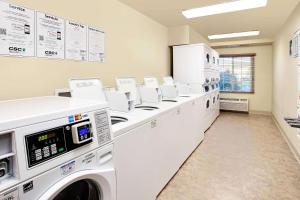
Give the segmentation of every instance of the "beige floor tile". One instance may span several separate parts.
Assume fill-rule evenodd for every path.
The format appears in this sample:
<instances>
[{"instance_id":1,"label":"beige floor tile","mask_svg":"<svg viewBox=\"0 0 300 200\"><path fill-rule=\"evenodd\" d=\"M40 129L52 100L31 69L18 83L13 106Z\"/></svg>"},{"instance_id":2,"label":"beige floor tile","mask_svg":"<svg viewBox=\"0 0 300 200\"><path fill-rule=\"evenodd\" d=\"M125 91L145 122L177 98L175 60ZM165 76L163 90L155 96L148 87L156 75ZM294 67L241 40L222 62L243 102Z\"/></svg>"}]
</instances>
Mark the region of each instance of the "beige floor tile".
<instances>
[{"instance_id":1,"label":"beige floor tile","mask_svg":"<svg viewBox=\"0 0 300 200\"><path fill-rule=\"evenodd\" d=\"M300 200L300 166L295 159L270 116L251 115L232 113L223 113L208 131L204 141L189 158L176 175L162 192L157 200Z\"/></svg>"}]
</instances>

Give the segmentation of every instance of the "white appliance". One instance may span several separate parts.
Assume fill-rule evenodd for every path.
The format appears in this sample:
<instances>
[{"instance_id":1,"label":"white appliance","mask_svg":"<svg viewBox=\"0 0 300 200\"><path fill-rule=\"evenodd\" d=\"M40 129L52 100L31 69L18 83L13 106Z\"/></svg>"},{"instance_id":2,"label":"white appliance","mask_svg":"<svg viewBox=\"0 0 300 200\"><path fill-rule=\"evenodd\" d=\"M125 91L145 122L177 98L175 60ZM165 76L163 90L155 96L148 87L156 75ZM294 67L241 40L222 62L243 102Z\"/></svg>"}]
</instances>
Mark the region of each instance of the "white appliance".
<instances>
[{"instance_id":1,"label":"white appliance","mask_svg":"<svg viewBox=\"0 0 300 200\"><path fill-rule=\"evenodd\" d=\"M0 119L0 163L6 163L6 174L0 177L0 199L40 200L81 199L116 200L116 182L114 166L112 160L113 151L111 129L107 112L107 105L103 102L99 102L52 96L54 97L43 97L0 102L0 108L1 112Z\"/></svg>"},{"instance_id":2,"label":"white appliance","mask_svg":"<svg viewBox=\"0 0 300 200\"><path fill-rule=\"evenodd\" d=\"M211 55L211 49L205 44L194 44L190 45L185 45L177 46L173 47L173 63L174 79L176 82L183 83L199 84L201 85L205 82L204 71L211 69L211 62L212 64Z\"/></svg>"},{"instance_id":3,"label":"white appliance","mask_svg":"<svg viewBox=\"0 0 300 200\"><path fill-rule=\"evenodd\" d=\"M141 98L143 103L152 103L157 104L161 102L162 100L162 94L161 90L159 86L158 80L154 77L145 77L144 80L144 86L141 86L139 89Z\"/></svg>"},{"instance_id":4,"label":"white appliance","mask_svg":"<svg viewBox=\"0 0 300 200\"><path fill-rule=\"evenodd\" d=\"M215 92L219 90L219 83L220 79L219 70L219 56L218 52L212 49L205 44L202 43L200 44L182 45L173 47L173 62L174 80L177 82L184 83L188 84L191 89L191 93L205 94L209 101L207 100L208 107L206 110L206 118L207 118L205 126L207 128L214 122L219 111L215 110L218 108L218 102L216 99Z\"/></svg>"},{"instance_id":5,"label":"white appliance","mask_svg":"<svg viewBox=\"0 0 300 200\"><path fill-rule=\"evenodd\" d=\"M145 77L144 80L145 86L149 88L153 88L157 90L158 91L158 95L161 101L162 100L173 100L177 98L178 96L178 92L176 87L170 83L165 84L164 82L163 85L159 86L158 80L154 77ZM142 93L142 90L141 91Z\"/></svg>"},{"instance_id":6,"label":"white appliance","mask_svg":"<svg viewBox=\"0 0 300 200\"><path fill-rule=\"evenodd\" d=\"M176 95L179 96L183 96L190 95L191 93L191 89L189 85L190 84L182 83L176 83L176 85L172 77L170 76L168 76L163 78L163 85L166 86L171 86L175 87L176 91ZM175 93L174 91L173 93Z\"/></svg>"},{"instance_id":7,"label":"white appliance","mask_svg":"<svg viewBox=\"0 0 300 200\"><path fill-rule=\"evenodd\" d=\"M170 85L174 86L175 84L175 83L172 77L170 76L166 76L168 77L163 77L163 84L166 85Z\"/></svg>"},{"instance_id":8,"label":"white appliance","mask_svg":"<svg viewBox=\"0 0 300 200\"><path fill-rule=\"evenodd\" d=\"M109 104L109 107L113 110L117 111L126 112L126 113L132 111L134 108L134 101L131 96L130 92L124 92L118 91L114 88L105 88L104 91L106 98Z\"/></svg>"},{"instance_id":9,"label":"white appliance","mask_svg":"<svg viewBox=\"0 0 300 200\"><path fill-rule=\"evenodd\" d=\"M219 61L220 63L219 58L219 54L216 50L212 49L212 67L214 70L218 70L219 66Z\"/></svg>"},{"instance_id":10,"label":"white appliance","mask_svg":"<svg viewBox=\"0 0 300 200\"><path fill-rule=\"evenodd\" d=\"M142 103L140 95L137 84L135 80L135 78L117 78L116 81L117 85L117 89L122 92L130 92L131 95L135 105L140 105Z\"/></svg>"},{"instance_id":11,"label":"white appliance","mask_svg":"<svg viewBox=\"0 0 300 200\"><path fill-rule=\"evenodd\" d=\"M206 94L205 97L205 102L204 106L205 106L204 116L203 121L204 119L204 130L206 131L211 125L211 109L212 105L211 98L211 94Z\"/></svg>"},{"instance_id":12,"label":"white appliance","mask_svg":"<svg viewBox=\"0 0 300 200\"><path fill-rule=\"evenodd\" d=\"M70 90L71 88L72 97L76 98L92 100L97 101L106 101L104 92L101 90L103 90L103 84L99 80L95 78L95 79L86 79L71 79L69 82ZM96 93L90 91L98 91L96 90L102 91Z\"/></svg>"},{"instance_id":13,"label":"white appliance","mask_svg":"<svg viewBox=\"0 0 300 200\"><path fill-rule=\"evenodd\" d=\"M104 90L102 82L98 79L94 78L89 78L91 79L73 79L69 80L69 84L71 92L71 95L73 98L84 99L92 100L97 101L107 101L111 109L116 111L127 112L133 110L134 106L134 101L130 92L117 91L115 89L111 88L106 88L104 92Z\"/></svg>"}]
</instances>

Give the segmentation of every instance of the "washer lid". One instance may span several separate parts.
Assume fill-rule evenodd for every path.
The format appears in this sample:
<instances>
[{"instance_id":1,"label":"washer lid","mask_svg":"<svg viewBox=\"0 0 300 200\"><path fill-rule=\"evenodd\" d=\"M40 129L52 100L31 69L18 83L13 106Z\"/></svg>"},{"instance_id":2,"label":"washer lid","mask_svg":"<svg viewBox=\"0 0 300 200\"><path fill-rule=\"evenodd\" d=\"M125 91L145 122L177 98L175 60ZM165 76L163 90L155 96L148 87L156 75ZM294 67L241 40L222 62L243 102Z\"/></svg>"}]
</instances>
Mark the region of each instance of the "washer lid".
<instances>
[{"instance_id":1,"label":"washer lid","mask_svg":"<svg viewBox=\"0 0 300 200\"><path fill-rule=\"evenodd\" d=\"M102 82L98 79L71 79L69 82L69 84L73 98L84 99L94 100L95 101L106 102L106 100L105 95L103 91L103 87Z\"/></svg>"}]
</instances>

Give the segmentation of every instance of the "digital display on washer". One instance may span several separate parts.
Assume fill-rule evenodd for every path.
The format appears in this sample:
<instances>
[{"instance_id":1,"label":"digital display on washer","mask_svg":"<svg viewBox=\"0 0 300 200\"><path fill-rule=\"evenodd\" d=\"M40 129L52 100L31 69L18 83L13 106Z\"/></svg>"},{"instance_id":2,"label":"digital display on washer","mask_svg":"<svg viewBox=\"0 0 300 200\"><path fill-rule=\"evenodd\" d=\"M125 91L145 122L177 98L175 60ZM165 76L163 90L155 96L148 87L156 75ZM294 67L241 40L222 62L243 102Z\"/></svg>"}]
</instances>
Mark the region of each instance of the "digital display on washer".
<instances>
[{"instance_id":1,"label":"digital display on washer","mask_svg":"<svg viewBox=\"0 0 300 200\"><path fill-rule=\"evenodd\" d=\"M58 128L57 128L38 133L33 134L31 135L25 136L25 140L27 147L27 151L28 161L29 167L31 167L45 161L64 153L67 151L64 132L64 127L60 127Z\"/></svg>"},{"instance_id":2,"label":"digital display on washer","mask_svg":"<svg viewBox=\"0 0 300 200\"><path fill-rule=\"evenodd\" d=\"M79 142L81 142L88 139L92 137L90 129L90 125L83 125L85 126L81 126L77 128Z\"/></svg>"}]
</instances>

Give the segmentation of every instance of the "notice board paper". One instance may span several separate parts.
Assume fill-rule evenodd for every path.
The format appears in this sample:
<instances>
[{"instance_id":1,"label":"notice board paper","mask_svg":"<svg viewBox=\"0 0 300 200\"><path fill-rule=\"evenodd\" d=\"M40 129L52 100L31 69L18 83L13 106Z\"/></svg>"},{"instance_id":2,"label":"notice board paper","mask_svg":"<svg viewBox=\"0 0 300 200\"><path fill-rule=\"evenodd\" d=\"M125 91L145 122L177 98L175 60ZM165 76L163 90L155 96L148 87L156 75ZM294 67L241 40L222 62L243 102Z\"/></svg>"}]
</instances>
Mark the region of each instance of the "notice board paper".
<instances>
[{"instance_id":1,"label":"notice board paper","mask_svg":"<svg viewBox=\"0 0 300 200\"><path fill-rule=\"evenodd\" d=\"M64 59L65 55L65 23L64 19L55 16L40 12L36 12L36 24L37 36L36 40L37 46L37 57L46 58Z\"/></svg>"},{"instance_id":2,"label":"notice board paper","mask_svg":"<svg viewBox=\"0 0 300 200\"><path fill-rule=\"evenodd\" d=\"M96 62L104 62L105 54L104 44L105 42L105 34L103 31L93 28L89 27L88 32L89 44L88 45L89 49L88 54L89 61Z\"/></svg>"},{"instance_id":3,"label":"notice board paper","mask_svg":"<svg viewBox=\"0 0 300 200\"><path fill-rule=\"evenodd\" d=\"M34 28L35 22L35 11L22 7L0 1L0 54L4 55L23 56L35 56L35 26Z\"/></svg>"},{"instance_id":4,"label":"notice board paper","mask_svg":"<svg viewBox=\"0 0 300 200\"><path fill-rule=\"evenodd\" d=\"M87 26L86 26L82 24L70 21L66 21L66 42L65 46L66 50L66 59L69 59L81 61L86 61L87 59Z\"/></svg>"}]
</instances>

